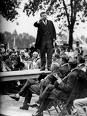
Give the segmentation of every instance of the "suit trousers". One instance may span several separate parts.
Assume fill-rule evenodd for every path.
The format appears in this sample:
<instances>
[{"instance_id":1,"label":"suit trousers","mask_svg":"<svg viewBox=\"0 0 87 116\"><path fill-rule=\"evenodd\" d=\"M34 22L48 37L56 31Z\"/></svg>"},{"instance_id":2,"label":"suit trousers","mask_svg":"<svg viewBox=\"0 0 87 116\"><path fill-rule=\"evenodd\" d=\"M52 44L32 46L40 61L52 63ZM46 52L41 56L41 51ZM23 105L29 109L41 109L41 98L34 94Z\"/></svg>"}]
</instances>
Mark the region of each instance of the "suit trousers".
<instances>
[{"instance_id":1,"label":"suit trousers","mask_svg":"<svg viewBox=\"0 0 87 116\"><path fill-rule=\"evenodd\" d=\"M25 98L23 105L24 106L28 105L26 104L29 103L30 103L32 96L33 92L34 93L39 95L40 88L39 85L39 81L38 81L34 79L30 79L26 81L26 82L19 92L20 97L21 96L24 96Z\"/></svg>"},{"instance_id":2,"label":"suit trousers","mask_svg":"<svg viewBox=\"0 0 87 116\"><path fill-rule=\"evenodd\" d=\"M45 69L46 63L46 59L47 61L47 69L50 69L52 62L52 58L53 48L52 41L47 40L46 42L45 40L41 42L40 54L41 58L41 68L44 69ZM47 59L46 57L47 54Z\"/></svg>"}]
</instances>

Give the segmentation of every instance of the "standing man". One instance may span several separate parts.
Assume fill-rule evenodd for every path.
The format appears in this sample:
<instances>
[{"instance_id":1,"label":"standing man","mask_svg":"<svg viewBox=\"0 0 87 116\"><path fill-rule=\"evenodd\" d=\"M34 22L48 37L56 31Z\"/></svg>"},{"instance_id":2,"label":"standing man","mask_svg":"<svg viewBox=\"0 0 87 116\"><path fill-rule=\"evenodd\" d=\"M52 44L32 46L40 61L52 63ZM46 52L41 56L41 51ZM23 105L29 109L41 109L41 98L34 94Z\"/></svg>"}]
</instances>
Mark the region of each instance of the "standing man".
<instances>
[{"instance_id":1,"label":"standing man","mask_svg":"<svg viewBox=\"0 0 87 116\"><path fill-rule=\"evenodd\" d=\"M40 17L41 19L37 22L34 23L34 26L38 28L37 37L36 42L36 46L35 44L36 49L39 49L40 50L41 64L41 70L45 70L46 60L46 56L45 56L47 52L47 68L49 71L51 66L52 60L53 47L53 43L56 38L56 33L54 25L52 21L48 20L47 21L47 16L45 12L41 12Z\"/></svg>"}]
</instances>

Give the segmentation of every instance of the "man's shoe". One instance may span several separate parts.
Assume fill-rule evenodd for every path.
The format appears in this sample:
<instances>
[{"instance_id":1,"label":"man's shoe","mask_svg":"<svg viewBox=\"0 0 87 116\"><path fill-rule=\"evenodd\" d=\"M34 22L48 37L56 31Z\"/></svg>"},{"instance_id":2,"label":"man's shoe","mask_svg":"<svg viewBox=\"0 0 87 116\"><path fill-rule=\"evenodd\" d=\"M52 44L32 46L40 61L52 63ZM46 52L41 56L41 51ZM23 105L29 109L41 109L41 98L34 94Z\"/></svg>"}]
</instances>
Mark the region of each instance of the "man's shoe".
<instances>
[{"instance_id":1,"label":"man's shoe","mask_svg":"<svg viewBox=\"0 0 87 116\"><path fill-rule=\"evenodd\" d=\"M19 101L20 97L17 97L15 93L14 95L9 95L11 98L17 101Z\"/></svg>"},{"instance_id":2,"label":"man's shoe","mask_svg":"<svg viewBox=\"0 0 87 116\"><path fill-rule=\"evenodd\" d=\"M28 110L29 106L24 106L20 107L20 109L24 110Z\"/></svg>"}]
</instances>

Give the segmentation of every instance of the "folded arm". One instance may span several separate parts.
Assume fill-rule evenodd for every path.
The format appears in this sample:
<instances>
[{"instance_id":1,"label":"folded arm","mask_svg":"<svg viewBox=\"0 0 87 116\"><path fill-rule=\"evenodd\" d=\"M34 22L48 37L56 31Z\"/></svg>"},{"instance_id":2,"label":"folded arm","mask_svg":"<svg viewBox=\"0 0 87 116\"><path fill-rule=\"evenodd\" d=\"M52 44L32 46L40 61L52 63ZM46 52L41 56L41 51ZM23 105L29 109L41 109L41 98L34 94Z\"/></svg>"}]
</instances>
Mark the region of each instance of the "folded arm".
<instances>
[{"instance_id":1,"label":"folded arm","mask_svg":"<svg viewBox=\"0 0 87 116\"><path fill-rule=\"evenodd\" d=\"M57 88L63 91L68 92L72 91L72 90L74 86L77 74L76 72L72 72L72 73L69 74L71 75L68 75L66 83L65 84L62 80L59 84L58 79L57 82L55 84Z\"/></svg>"}]
</instances>

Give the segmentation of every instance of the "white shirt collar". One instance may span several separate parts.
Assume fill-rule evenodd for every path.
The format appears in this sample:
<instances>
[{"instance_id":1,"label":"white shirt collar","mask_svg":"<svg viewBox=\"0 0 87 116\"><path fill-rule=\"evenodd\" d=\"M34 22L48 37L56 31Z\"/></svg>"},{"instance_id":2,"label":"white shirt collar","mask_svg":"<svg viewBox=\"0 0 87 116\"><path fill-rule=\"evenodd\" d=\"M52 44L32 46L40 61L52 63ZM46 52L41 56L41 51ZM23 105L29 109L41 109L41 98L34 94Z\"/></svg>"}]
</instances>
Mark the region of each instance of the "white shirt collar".
<instances>
[{"instance_id":1,"label":"white shirt collar","mask_svg":"<svg viewBox=\"0 0 87 116\"><path fill-rule=\"evenodd\" d=\"M42 22L45 23L43 24L47 25L47 20L46 20Z\"/></svg>"}]
</instances>

